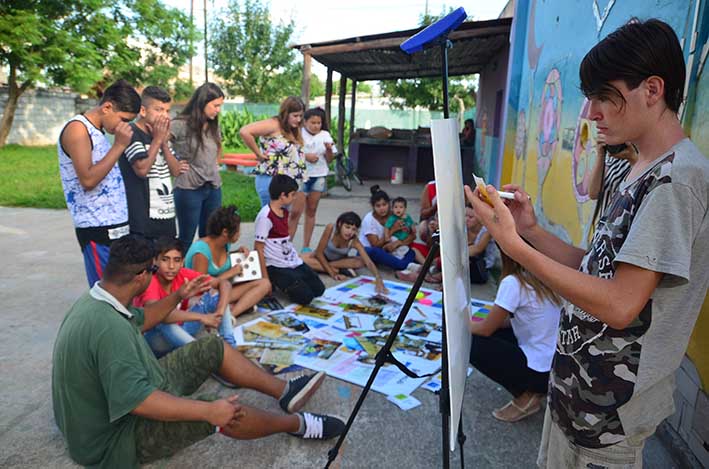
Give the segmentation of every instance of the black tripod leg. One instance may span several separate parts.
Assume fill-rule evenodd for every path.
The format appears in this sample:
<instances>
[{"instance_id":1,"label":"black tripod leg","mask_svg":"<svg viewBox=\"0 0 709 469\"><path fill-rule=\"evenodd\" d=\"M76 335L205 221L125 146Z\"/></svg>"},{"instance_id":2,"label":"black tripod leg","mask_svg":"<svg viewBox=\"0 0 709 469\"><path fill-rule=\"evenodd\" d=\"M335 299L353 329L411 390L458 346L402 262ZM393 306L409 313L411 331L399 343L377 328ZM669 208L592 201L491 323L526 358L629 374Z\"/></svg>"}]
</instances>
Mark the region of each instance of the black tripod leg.
<instances>
[{"instance_id":1,"label":"black tripod leg","mask_svg":"<svg viewBox=\"0 0 709 469\"><path fill-rule=\"evenodd\" d=\"M328 461L325 468L329 468L332 463L336 458L343 443L379 371L384 364L388 355L410 309L414 302L424 280L425 276L433 261L437 257L439 249L438 239L439 241L438 233L433 234L433 244L401 310L385 344L379 351L376 357L375 366L352 412L349 417L344 430L340 435L334 447L328 451Z\"/></svg>"},{"instance_id":2,"label":"black tripod leg","mask_svg":"<svg viewBox=\"0 0 709 469\"><path fill-rule=\"evenodd\" d=\"M449 469L450 465L450 451L449 447L450 435L450 395L448 369L447 328L445 318L445 313L443 310L442 319L442 384L439 396L440 406L440 410L442 421L442 443L443 469Z\"/></svg>"},{"instance_id":3,"label":"black tripod leg","mask_svg":"<svg viewBox=\"0 0 709 469\"><path fill-rule=\"evenodd\" d=\"M465 465L464 460L464 444L466 440L466 436L463 430L463 426L462 409L461 410L461 414L458 429L457 440L459 447L460 451L460 455L461 469L464 469Z\"/></svg>"}]
</instances>

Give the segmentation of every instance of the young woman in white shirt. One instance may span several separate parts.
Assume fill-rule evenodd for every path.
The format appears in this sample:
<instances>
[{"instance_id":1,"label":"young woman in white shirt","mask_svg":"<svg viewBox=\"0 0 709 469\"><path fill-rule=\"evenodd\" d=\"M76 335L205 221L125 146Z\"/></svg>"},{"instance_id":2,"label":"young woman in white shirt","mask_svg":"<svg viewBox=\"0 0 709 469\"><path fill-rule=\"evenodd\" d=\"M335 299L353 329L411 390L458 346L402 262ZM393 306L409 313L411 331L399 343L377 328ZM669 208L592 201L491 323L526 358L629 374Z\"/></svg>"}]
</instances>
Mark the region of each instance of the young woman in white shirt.
<instances>
[{"instance_id":1,"label":"young woman in white shirt","mask_svg":"<svg viewBox=\"0 0 709 469\"><path fill-rule=\"evenodd\" d=\"M300 129L304 144L303 148L306 165L306 173L308 177L305 181L303 188L306 198L303 253L311 252L310 244L315 223L316 212L322 193L327 190L326 178L329 171L329 163L333 160L336 150L333 140L328 130L328 125L325 112L322 108L313 108L307 110L304 115L304 126Z\"/></svg>"},{"instance_id":2,"label":"young woman in white shirt","mask_svg":"<svg viewBox=\"0 0 709 469\"><path fill-rule=\"evenodd\" d=\"M470 321L470 329L473 336L470 357L471 365L502 386L513 395L513 399L504 406L493 411L493 416L499 420L514 423L539 411L547 391L552 361L555 352L560 312L559 297L522 267L500 250L503 277L500 283L494 305L483 321Z\"/></svg>"}]
</instances>

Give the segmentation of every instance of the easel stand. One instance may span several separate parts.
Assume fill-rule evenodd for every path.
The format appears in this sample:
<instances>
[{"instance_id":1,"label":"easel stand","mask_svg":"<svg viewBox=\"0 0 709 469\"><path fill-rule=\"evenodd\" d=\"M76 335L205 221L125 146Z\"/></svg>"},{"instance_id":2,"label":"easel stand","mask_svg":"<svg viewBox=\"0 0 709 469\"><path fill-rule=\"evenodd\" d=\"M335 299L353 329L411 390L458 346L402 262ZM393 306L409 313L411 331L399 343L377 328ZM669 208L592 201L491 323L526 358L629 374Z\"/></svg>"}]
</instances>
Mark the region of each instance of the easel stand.
<instances>
[{"instance_id":1,"label":"easel stand","mask_svg":"<svg viewBox=\"0 0 709 469\"><path fill-rule=\"evenodd\" d=\"M433 243L421 269L390 333L384 346L380 349L375 358L375 366L349 417L344 430L333 447L328 451L328 461L325 468L329 468L337 457L340 449L352 425L380 370L385 363L393 364L409 377L414 378L421 378L433 375L435 373L419 376L407 368L394 357L391 351L394 342L414 302L433 260L437 257L440 249L438 231L432 235ZM442 421L442 443L443 465L445 469L450 468L450 453L448 445L449 440L450 412L449 393L447 335L446 330L445 315L442 313L442 386L439 392L439 405ZM458 430L458 441L461 452L461 467L464 468L463 444L466 438L462 430L462 417Z\"/></svg>"}]
</instances>

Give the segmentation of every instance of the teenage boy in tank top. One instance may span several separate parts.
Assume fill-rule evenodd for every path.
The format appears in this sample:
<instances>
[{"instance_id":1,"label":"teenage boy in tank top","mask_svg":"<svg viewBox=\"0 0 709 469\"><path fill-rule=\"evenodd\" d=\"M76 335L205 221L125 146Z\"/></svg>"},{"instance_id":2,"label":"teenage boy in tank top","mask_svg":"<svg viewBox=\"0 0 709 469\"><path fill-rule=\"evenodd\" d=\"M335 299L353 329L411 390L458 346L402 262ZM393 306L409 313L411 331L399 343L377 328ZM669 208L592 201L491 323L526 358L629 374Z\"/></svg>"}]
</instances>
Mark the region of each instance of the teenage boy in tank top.
<instances>
[{"instance_id":1,"label":"teenage boy in tank top","mask_svg":"<svg viewBox=\"0 0 709 469\"><path fill-rule=\"evenodd\" d=\"M128 216L125 189L120 171L116 163L130 142L133 132L128 123L134 119L140 108L140 96L126 81L120 80L106 89L98 105L85 113L72 118L61 131L58 143L59 170L67 206L72 217L78 241L83 255L87 278L90 286L101 278L111 242L129 233ZM112 146L105 136L105 131L116 136Z\"/></svg>"}]
</instances>

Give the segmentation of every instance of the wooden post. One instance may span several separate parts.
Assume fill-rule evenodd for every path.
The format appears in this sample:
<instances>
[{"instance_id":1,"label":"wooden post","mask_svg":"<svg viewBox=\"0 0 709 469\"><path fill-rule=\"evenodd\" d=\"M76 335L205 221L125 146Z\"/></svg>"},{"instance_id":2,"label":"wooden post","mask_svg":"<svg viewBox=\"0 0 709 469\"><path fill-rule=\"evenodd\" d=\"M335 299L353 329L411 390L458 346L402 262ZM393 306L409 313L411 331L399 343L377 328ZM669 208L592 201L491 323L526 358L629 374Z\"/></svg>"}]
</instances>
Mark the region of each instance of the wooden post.
<instances>
[{"instance_id":1,"label":"wooden post","mask_svg":"<svg viewBox=\"0 0 709 469\"><path fill-rule=\"evenodd\" d=\"M344 153L345 152L344 143L344 135L345 113L345 101L346 91L347 77L341 73L340 83L338 107L338 137L337 144L340 151Z\"/></svg>"},{"instance_id":2,"label":"wooden post","mask_svg":"<svg viewBox=\"0 0 709 469\"><path fill-rule=\"evenodd\" d=\"M351 101L350 110L349 131L350 137L355 131L355 113L356 95L357 81L353 79L352 82L352 88Z\"/></svg>"},{"instance_id":3,"label":"wooden post","mask_svg":"<svg viewBox=\"0 0 709 469\"><path fill-rule=\"evenodd\" d=\"M192 51L189 62L189 78L190 88L192 89L194 88L193 73L193 59L194 55L193 42L192 35L190 38L190 48ZM194 0L190 0L190 26L194 26Z\"/></svg>"},{"instance_id":4,"label":"wooden post","mask_svg":"<svg viewBox=\"0 0 709 469\"><path fill-rule=\"evenodd\" d=\"M328 126L331 122L332 117L331 112L331 105L333 86L333 82L332 80L333 76L333 72L332 68L328 68L325 88L325 110Z\"/></svg>"},{"instance_id":5,"label":"wooden post","mask_svg":"<svg viewBox=\"0 0 709 469\"><path fill-rule=\"evenodd\" d=\"M208 62L208 46L207 15L207 0L204 0L203 4L204 10L204 55L205 65L204 63L205 69L205 83L209 81Z\"/></svg>"},{"instance_id":6,"label":"wooden post","mask_svg":"<svg viewBox=\"0 0 709 469\"><path fill-rule=\"evenodd\" d=\"M303 77L301 95L303 101L307 110L309 107L310 94L311 74L311 67L312 55L306 52L303 52Z\"/></svg>"}]
</instances>

